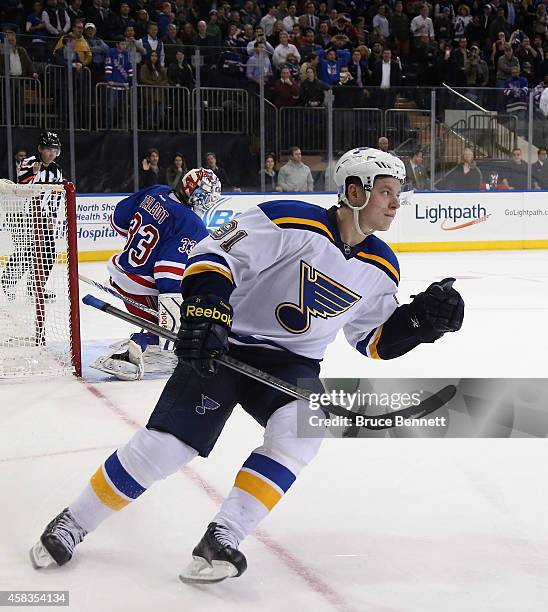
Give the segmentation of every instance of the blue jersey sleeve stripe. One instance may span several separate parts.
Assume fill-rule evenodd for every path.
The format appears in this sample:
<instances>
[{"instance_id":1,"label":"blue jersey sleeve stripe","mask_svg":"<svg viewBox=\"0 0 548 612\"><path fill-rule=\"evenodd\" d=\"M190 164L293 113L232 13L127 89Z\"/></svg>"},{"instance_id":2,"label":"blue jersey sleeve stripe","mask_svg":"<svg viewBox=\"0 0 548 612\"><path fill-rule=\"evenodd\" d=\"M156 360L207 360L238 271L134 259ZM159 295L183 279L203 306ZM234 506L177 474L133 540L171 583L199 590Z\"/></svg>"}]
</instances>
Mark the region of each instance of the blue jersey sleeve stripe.
<instances>
[{"instance_id":1,"label":"blue jersey sleeve stripe","mask_svg":"<svg viewBox=\"0 0 548 612\"><path fill-rule=\"evenodd\" d=\"M380 257L384 259L396 269L399 278L400 271L398 259L389 245L375 235L370 235L366 242L364 251L368 254Z\"/></svg>"},{"instance_id":2,"label":"blue jersey sleeve stripe","mask_svg":"<svg viewBox=\"0 0 548 612\"><path fill-rule=\"evenodd\" d=\"M122 493L126 496L132 499L135 499L145 491L146 489L139 484L123 467L117 455L116 451L105 461L105 469L108 476L114 486Z\"/></svg>"},{"instance_id":3,"label":"blue jersey sleeve stripe","mask_svg":"<svg viewBox=\"0 0 548 612\"><path fill-rule=\"evenodd\" d=\"M243 465L243 468L247 468L264 476L279 487L285 493L297 478L290 470L283 465L267 456L257 453L252 453Z\"/></svg>"}]
</instances>

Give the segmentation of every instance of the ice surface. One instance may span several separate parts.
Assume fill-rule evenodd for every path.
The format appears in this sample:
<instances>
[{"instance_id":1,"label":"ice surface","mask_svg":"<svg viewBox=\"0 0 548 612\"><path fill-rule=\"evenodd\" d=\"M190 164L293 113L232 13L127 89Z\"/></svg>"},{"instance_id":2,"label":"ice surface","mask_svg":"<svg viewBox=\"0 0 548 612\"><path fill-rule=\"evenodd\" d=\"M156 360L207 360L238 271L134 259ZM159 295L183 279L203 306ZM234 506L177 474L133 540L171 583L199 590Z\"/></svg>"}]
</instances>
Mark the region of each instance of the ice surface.
<instances>
[{"instance_id":1,"label":"ice surface","mask_svg":"<svg viewBox=\"0 0 548 612\"><path fill-rule=\"evenodd\" d=\"M86 367L86 382L64 379L30 382L0 383L0 476L2 533L0 537L0 589L69 589L74 612L163 611L349 610L379 612L540 612L548 609L548 447L545 440L519 439L381 439L327 440L317 457L257 532L241 545L250 565L244 577L208 587L182 585L176 578L250 451L261 443L261 429L243 411L235 410L209 460L197 460L185 470L159 484L88 537L78 549L74 561L63 568L36 572L28 562L28 550L49 520L73 500L97 466L139 426L144 424L163 386L163 379L153 378L136 382L110 382ZM543 251L401 254L402 281L399 297L402 303L435 280L454 275L467 306L463 330L391 362L369 361L347 346L342 336L329 348L321 371L327 376L412 377L546 377L545 349L548 338L548 251ZM84 359L87 364L107 345L133 331L131 327L97 311L82 306ZM104 264L84 264L81 272L100 281L106 280ZM81 292L101 293L82 285Z\"/></svg>"}]
</instances>

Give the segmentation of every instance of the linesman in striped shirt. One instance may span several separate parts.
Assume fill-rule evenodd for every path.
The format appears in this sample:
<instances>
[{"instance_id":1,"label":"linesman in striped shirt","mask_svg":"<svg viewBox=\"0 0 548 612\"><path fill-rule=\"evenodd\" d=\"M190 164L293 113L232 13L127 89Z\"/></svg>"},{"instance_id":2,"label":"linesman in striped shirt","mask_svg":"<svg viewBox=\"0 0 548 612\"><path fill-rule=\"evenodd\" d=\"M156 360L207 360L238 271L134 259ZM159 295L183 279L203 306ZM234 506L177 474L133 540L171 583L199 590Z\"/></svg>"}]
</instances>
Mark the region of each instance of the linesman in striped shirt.
<instances>
[{"instance_id":1,"label":"linesman in striped shirt","mask_svg":"<svg viewBox=\"0 0 548 612\"><path fill-rule=\"evenodd\" d=\"M21 212L15 212L10 215L8 223L14 245L14 250L6 265L0 281L2 288L10 300L14 298L17 284L27 272L27 294L32 297L35 291L36 281L31 270L34 253L34 231L33 220ZM38 145L38 153L23 160L18 167L17 182L21 184L41 184L64 183L61 167L55 161L59 155L61 146L58 134L51 132L43 132L40 137ZM42 207L43 219L41 226L43 237L43 258L41 264L44 271L43 285L46 284L52 269L56 254L54 233L57 210L52 210L46 201ZM55 300L55 293L46 290L44 297L47 302Z\"/></svg>"}]
</instances>

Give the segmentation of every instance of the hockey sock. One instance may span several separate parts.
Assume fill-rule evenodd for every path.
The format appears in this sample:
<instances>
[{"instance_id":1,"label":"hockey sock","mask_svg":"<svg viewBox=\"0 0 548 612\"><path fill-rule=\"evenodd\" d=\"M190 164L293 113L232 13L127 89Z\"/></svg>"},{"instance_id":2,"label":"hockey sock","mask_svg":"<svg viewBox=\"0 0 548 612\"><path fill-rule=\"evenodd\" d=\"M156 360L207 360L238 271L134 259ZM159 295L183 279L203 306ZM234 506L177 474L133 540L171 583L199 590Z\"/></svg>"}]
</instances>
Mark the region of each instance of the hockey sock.
<instances>
[{"instance_id":1,"label":"hockey sock","mask_svg":"<svg viewBox=\"0 0 548 612\"><path fill-rule=\"evenodd\" d=\"M158 480L166 478L188 463L199 453L169 433L145 429L144 428L137 431L128 443L110 455L92 476L89 483L77 499L70 505L69 509L79 524L88 532L92 531L104 520L136 499Z\"/></svg>"},{"instance_id":2,"label":"hockey sock","mask_svg":"<svg viewBox=\"0 0 548 612\"><path fill-rule=\"evenodd\" d=\"M232 532L237 540L236 545L255 529L258 524L262 521L279 501L296 479L296 475L279 461L258 452L253 452L243 465L236 477L234 486L213 521L225 526Z\"/></svg>"}]
</instances>

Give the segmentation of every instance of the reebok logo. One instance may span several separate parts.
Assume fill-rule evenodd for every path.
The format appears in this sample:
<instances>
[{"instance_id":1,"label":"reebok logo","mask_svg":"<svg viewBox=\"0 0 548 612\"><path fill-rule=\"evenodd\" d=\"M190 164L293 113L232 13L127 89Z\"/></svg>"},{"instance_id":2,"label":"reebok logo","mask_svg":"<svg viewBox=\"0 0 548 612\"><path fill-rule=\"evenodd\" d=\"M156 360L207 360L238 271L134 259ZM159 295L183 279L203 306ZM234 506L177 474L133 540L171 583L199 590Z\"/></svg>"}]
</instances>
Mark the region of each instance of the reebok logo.
<instances>
[{"instance_id":1,"label":"reebok logo","mask_svg":"<svg viewBox=\"0 0 548 612\"><path fill-rule=\"evenodd\" d=\"M215 321L219 321L228 326L232 326L232 317L229 315L220 311L216 308L206 308L193 305L187 305L185 311L185 316L205 319L209 319Z\"/></svg>"}]
</instances>

